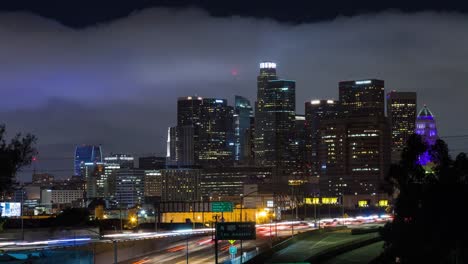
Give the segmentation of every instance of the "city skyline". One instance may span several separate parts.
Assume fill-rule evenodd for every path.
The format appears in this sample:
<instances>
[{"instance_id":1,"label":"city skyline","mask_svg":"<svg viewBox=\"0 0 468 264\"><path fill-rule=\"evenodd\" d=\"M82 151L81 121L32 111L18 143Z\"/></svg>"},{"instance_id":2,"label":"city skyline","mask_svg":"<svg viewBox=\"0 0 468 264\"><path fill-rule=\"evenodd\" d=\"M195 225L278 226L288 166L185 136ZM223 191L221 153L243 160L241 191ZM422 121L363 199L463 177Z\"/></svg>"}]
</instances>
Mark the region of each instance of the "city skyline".
<instances>
[{"instance_id":1,"label":"city skyline","mask_svg":"<svg viewBox=\"0 0 468 264\"><path fill-rule=\"evenodd\" d=\"M238 27L249 23L253 18L213 18L199 10L184 10L150 9L110 23L75 32L50 20L23 14L0 14L7 25L13 25L6 34L13 42L1 44L12 54L31 54L14 59L6 54L7 61L13 62L4 71L20 66L17 75L3 75L6 99L0 108L0 119L12 131L32 132L39 137L37 171L49 171L59 177L70 176L74 144L102 144L105 152L154 153L163 157L166 151L167 127L174 124L176 97L196 94L203 97L224 98L233 106L235 95L244 96L254 104L258 61L269 60L276 62L282 76L296 80L296 113L304 114L303 103L313 99L338 98L337 83L342 80L373 78L385 80L387 90L418 92L418 109L426 102L437 115L440 136L467 135L467 125L457 121L450 113L463 111L464 85L466 81L463 65L456 54L463 54L462 47L468 40L462 32L457 44L449 44L451 35L441 42L433 44L445 52L428 62L429 47L420 42L424 39L441 39L445 30L459 28L451 25L453 18L459 23L466 21L462 15L425 13L403 14L392 12L379 13L379 16L361 15L324 22L291 26L268 20L260 20L258 29L254 30ZM191 21L219 22L217 27L206 29L194 26L193 31L211 38L217 35L232 41L219 48L213 46L196 56L188 45L180 44L171 49L167 45L177 43L178 37L173 35L166 43L158 43L153 32L143 25L154 19L169 22L182 18ZM418 24L429 20L438 30L427 32L421 28L422 38L408 36L398 48L379 42L370 42L365 33L383 28L387 30L387 38L377 32L378 39L393 39L412 30L418 30ZM128 33L119 31L120 38L114 39L121 47L115 47L97 35L125 24L137 33L133 40L126 37ZM46 33L51 39L45 40L33 35L30 44L22 38L24 30ZM466 151L467 141L447 139L449 145L458 145L455 151ZM40 65L47 65L50 71L67 77L62 78L39 71ZM337 51L351 63L344 63L335 56L321 56L320 53L333 54ZM293 40L300 44L290 48L286 42L275 41L276 37ZM390 63L378 67L375 61L377 54ZM158 51L166 48L181 53L177 55L164 55ZM449 105L440 101L440 88L446 92ZM337 47L330 44L346 39L350 45ZM231 28L230 35L220 35L219 27ZM82 40L87 36L88 44L71 44L69 40ZM367 49L360 47L356 54L351 47L358 44L365 45ZM412 59L412 63L405 63L404 55L409 53ZM92 127L94 133L83 134L83 129ZM352 35L346 35L340 26L353 31ZM33 167L21 173L29 178ZM412 25L406 32L401 20ZM139 41L149 33L146 45ZM73 55L76 50L85 55L80 58ZM444 74L432 76L431 72L441 70ZM360 61L361 67L352 67L356 60ZM391 20L397 21L390 26L384 23ZM19 17L23 18L21 23L14 23ZM156 32L165 32L162 25ZM120 50L121 58L113 56ZM126 142L129 137L136 140ZM236 39L246 39L242 43ZM10 43L23 43L14 46ZM69 172L60 170L70 168Z\"/></svg>"}]
</instances>

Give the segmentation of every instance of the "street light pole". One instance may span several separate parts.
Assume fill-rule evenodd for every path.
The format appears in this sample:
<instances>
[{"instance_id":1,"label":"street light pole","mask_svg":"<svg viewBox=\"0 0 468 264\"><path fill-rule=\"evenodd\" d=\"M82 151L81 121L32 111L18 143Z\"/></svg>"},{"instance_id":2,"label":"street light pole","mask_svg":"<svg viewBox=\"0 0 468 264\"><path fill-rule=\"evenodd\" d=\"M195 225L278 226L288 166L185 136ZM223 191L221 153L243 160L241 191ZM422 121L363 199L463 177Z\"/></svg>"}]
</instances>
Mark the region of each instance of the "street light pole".
<instances>
[{"instance_id":1,"label":"street light pole","mask_svg":"<svg viewBox=\"0 0 468 264\"><path fill-rule=\"evenodd\" d=\"M188 239L188 235L186 235L186 263L188 264L189 262L189 250L188 246L189 248Z\"/></svg>"},{"instance_id":2,"label":"street light pole","mask_svg":"<svg viewBox=\"0 0 468 264\"><path fill-rule=\"evenodd\" d=\"M257 190L255 191L253 191L244 196L245 195L241 194L240 214L240 222L243 222L243 217L242 213L243 203L244 197L246 197L252 194L257 192ZM241 238L240 243L240 263L242 264L243 262L243 241Z\"/></svg>"},{"instance_id":3,"label":"street light pole","mask_svg":"<svg viewBox=\"0 0 468 264\"><path fill-rule=\"evenodd\" d=\"M24 241L24 220L23 216L24 216L23 210L24 204L23 206L24 200L24 191L22 186L21 191L21 208L20 212L21 218L21 223L22 237L22 241Z\"/></svg>"}]
</instances>

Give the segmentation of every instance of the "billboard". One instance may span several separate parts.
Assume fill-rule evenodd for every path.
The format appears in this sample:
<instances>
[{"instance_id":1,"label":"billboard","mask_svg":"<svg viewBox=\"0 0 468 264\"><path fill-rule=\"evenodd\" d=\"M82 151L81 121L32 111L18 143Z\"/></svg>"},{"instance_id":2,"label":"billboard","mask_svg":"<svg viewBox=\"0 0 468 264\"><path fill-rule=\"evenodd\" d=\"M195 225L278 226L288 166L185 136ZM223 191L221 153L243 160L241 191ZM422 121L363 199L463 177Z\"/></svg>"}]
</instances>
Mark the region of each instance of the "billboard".
<instances>
[{"instance_id":1,"label":"billboard","mask_svg":"<svg viewBox=\"0 0 468 264\"><path fill-rule=\"evenodd\" d=\"M15 202L0 202L1 216L6 217L20 217L21 215L21 203Z\"/></svg>"}]
</instances>

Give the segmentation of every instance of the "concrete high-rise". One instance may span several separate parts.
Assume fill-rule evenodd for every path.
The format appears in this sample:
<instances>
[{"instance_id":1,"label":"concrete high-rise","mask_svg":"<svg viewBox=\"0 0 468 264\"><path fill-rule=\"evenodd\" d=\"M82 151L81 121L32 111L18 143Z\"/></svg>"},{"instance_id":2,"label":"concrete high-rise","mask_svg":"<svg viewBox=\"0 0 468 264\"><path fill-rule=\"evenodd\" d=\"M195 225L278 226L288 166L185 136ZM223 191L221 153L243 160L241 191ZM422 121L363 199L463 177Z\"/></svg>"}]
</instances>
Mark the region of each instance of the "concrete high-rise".
<instances>
[{"instance_id":1,"label":"concrete high-rise","mask_svg":"<svg viewBox=\"0 0 468 264\"><path fill-rule=\"evenodd\" d=\"M308 170L311 176L319 176L320 166L318 160L318 150L320 139L319 133L320 123L325 120L335 119L338 118L339 111L338 102L334 100L313 100L305 103L305 115L306 123L305 121L306 137L305 145L306 149L306 161L308 165Z\"/></svg>"},{"instance_id":2,"label":"concrete high-rise","mask_svg":"<svg viewBox=\"0 0 468 264\"><path fill-rule=\"evenodd\" d=\"M342 109L344 115L351 116L385 116L385 106L384 81L375 79L365 79L367 80L345 81L339 82L339 99Z\"/></svg>"},{"instance_id":3,"label":"concrete high-rise","mask_svg":"<svg viewBox=\"0 0 468 264\"><path fill-rule=\"evenodd\" d=\"M294 154L292 153L291 146L294 141L293 137L295 124L295 81L277 79L276 72L276 64L270 62L260 63L260 74L257 80L258 87L255 117L255 163L259 166L272 166L276 167L274 181L281 181L288 180L283 176L287 176L289 170L293 165Z\"/></svg>"},{"instance_id":4,"label":"concrete high-rise","mask_svg":"<svg viewBox=\"0 0 468 264\"><path fill-rule=\"evenodd\" d=\"M102 155L102 151L101 146L89 145L79 145L81 146L76 146L75 152L74 165L74 175L81 175L81 166L85 163L92 163L96 162L98 163L103 161Z\"/></svg>"},{"instance_id":5,"label":"concrete high-rise","mask_svg":"<svg viewBox=\"0 0 468 264\"><path fill-rule=\"evenodd\" d=\"M393 91L387 94L387 114L390 124L392 141L391 139L392 162L395 162L399 160L402 151L410 135L414 133L415 128L417 105L417 96L415 92L401 92Z\"/></svg>"}]
</instances>

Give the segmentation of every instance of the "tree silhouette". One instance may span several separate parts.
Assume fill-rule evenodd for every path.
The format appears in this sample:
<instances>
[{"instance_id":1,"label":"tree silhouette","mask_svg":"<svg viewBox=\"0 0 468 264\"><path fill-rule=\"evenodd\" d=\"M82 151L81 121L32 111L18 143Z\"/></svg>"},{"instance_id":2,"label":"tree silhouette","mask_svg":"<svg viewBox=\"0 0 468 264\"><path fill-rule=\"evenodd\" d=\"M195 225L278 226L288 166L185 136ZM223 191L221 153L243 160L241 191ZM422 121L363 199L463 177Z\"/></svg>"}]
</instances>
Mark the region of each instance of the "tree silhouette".
<instances>
[{"instance_id":1,"label":"tree silhouette","mask_svg":"<svg viewBox=\"0 0 468 264\"><path fill-rule=\"evenodd\" d=\"M89 220L89 216L90 214L87 208L66 208L59 214L57 216L54 222L56 226L63 226L67 227L76 226L80 226L85 225Z\"/></svg>"},{"instance_id":2,"label":"tree silhouette","mask_svg":"<svg viewBox=\"0 0 468 264\"><path fill-rule=\"evenodd\" d=\"M392 165L386 180L394 187L388 191L397 195L394 205L394 220L386 225L381 234L385 242L384 247L384 257L394 263L397 258L400 263L466 263L468 259L468 233L465 227L464 218L464 210L468 201L468 160L466 154L462 153L458 155L454 161L450 158L448 148L444 141L438 139L433 146L426 145L420 136L414 135L409 138L407 146L403 151L401 161L397 164ZM432 168L423 168L417 163L418 157L426 151L430 154L432 162Z\"/></svg>"},{"instance_id":3,"label":"tree silhouette","mask_svg":"<svg viewBox=\"0 0 468 264\"><path fill-rule=\"evenodd\" d=\"M31 164L33 157L37 152L34 146L37 140L35 136L30 134L23 136L20 133L16 134L7 144L6 137L6 130L4 125L0 125L0 197L11 190L15 183L16 173L23 167Z\"/></svg>"}]
</instances>

